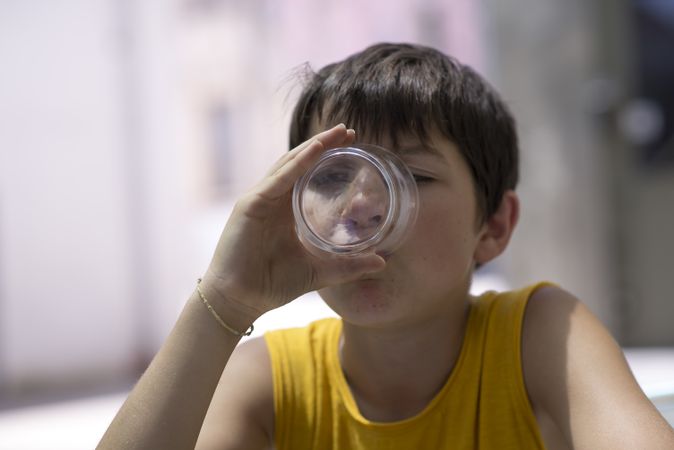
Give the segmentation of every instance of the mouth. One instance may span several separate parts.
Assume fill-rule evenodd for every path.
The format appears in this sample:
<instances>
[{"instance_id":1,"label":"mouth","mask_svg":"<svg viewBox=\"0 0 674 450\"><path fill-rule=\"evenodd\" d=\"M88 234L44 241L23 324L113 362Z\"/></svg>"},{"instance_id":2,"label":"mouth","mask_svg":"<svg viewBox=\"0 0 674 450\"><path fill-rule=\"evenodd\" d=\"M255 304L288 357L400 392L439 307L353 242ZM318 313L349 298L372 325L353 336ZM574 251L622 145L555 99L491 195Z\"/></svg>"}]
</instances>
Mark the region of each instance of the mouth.
<instances>
[{"instance_id":1,"label":"mouth","mask_svg":"<svg viewBox=\"0 0 674 450\"><path fill-rule=\"evenodd\" d=\"M392 255L392 253L390 252L376 251L375 254L376 254L382 258L387 262Z\"/></svg>"},{"instance_id":2,"label":"mouth","mask_svg":"<svg viewBox=\"0 0 674 450\"><path fill-rule=\"evenodd\" d=\"M363 277L356 280L356 284L357 282L361 287L364 286L369 286L373 284L373 283L377 283L381 282L381 279L371 275L367 275Z\"/></svg>"}]
</instances>

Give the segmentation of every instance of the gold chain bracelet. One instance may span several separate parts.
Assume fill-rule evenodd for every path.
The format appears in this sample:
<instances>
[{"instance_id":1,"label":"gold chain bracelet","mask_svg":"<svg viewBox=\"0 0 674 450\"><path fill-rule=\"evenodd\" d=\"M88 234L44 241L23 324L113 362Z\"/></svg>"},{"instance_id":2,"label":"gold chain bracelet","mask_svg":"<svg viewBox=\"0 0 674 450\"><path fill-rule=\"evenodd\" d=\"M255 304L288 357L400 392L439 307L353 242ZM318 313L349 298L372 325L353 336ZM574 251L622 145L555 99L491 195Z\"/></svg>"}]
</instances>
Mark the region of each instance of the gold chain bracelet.
<instances>
[{"instance_id":1,"label":"gold chain bracelet","mask_svg":"<svg viewBox=\"0 0 674 450\"><path fill-rule=\"evenodd\" d=\"M229 332L239 337L246 336L250 336L254 330L254 326L252 323L250 326L245 332L240 332L225 323L215 310L212 307L201 291L200 286L202 279L198 277L197 281L197 285L196 289L202 301L206 307L221 326Z\"/></svg>"}]
</instances>

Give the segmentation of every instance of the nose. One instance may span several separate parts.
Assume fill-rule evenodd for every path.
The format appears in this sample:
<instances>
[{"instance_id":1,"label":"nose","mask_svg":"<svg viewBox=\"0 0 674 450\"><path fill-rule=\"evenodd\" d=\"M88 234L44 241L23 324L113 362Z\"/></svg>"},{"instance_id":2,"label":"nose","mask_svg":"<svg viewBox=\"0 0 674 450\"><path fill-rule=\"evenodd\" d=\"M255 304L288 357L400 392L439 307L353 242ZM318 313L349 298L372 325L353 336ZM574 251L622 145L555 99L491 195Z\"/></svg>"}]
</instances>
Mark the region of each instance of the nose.
<instances>
[{"instance_id":1,"label":"nose","mask_svg":"<svg viewBox=\"0 0 674 450\"><path fill-rule=\"evenodd\" d=\"M341 215L342 223L346 224L350 229L356 230L369 229L377 226L382 222L384 215L384 208L382 200L379 196L371 192L358 191L354 193L347 202Z\"/></svg>"},{"instance_id":2,"label":"nose","mask_svg":"<svg viewBox=\"0 0 674 450\"><path fill-rule=\"evenodd\" d=\"M380 180L365 173L360 173L354 180L347 196L340 218L341 222L350 232L363 238L366 233L372 233L383 221L385 216L387 207L385 195L385 189Z\"/></svg>"}]
</instances>

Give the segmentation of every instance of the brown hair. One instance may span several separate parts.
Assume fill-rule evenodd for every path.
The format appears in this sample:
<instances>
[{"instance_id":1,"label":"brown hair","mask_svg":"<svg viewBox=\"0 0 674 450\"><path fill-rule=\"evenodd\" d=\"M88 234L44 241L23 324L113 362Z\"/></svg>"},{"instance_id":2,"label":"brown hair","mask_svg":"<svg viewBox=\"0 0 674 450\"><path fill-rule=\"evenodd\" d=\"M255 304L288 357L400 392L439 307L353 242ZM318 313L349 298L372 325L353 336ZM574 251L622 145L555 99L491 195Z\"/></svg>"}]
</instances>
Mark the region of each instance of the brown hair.
<instances>
[{"instance_id":1,"label":"brown hair","mask_svg":"<svg viewBox=\"0 0 674 450\"><path fill-rule=\"evenodd\" d=\"M309 138L312 119L333 123L342 121L362 135L366 134L379 140L386 132L395 144L400 135L413 134L423 142L427 141L431 129L436 128L457 145L471 170L477 193L478 206L482 221L490 217L498 208L505 190L515 188L518 180L518 145L514 119L506 106L492 87L471 68L435 49L419 45L382 43L374 45L341 61L327 66L316 72L311 71L293 112L290 128L290 147L293 148Z\"/></svg>"}]
</instances>

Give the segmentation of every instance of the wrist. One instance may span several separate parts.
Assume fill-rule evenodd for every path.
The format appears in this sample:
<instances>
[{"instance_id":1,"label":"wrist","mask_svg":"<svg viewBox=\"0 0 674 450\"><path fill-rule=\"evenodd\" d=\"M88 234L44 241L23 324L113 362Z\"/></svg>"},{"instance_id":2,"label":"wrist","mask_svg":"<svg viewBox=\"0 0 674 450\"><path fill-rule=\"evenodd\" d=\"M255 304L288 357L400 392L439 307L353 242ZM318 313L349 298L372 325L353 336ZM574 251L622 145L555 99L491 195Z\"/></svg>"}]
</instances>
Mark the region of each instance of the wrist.
<instances>
[{"instance_id":1,"label":"wrist","mask_svg":"<svg viewBox=\"0 0 674 450\"><path fill-rule=\"evenodd\" d=\"M199 279L197 283L195 294L204 307L210 311L214 321L218 322L226 329L230 332L237 335L249 335L245 333L251 331L254 322L261 314L257 312L254 308L233 299L224 292L222 288L218 288L217 284L210 280L206 276L203 280Z\"/></svg>"}]
</instances>

